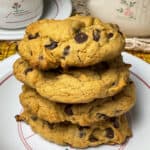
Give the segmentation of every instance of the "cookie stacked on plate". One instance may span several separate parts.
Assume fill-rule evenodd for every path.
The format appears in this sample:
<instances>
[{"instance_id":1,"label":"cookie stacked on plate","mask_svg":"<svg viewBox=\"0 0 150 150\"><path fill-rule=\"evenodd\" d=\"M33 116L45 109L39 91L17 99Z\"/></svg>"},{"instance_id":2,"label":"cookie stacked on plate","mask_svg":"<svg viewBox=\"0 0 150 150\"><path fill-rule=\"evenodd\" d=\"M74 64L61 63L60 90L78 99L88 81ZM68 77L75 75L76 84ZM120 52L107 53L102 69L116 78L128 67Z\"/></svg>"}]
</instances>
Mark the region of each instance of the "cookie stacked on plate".
<instances>
[{"instance_id":1,"label":"cookie stacked on plate","mask_svg":"<svg viewBox=\"0 0 150 150\"><path fill-rule=\"evenodd\" d=\"M27 27L25 36L19 45L19 53L21 57L14 64L14 74L17 79L24 83L20 97L20 101L25 111L20 115L15 116L17 121L24 121L30 125L32 129L46 139L62 145L70 145L74 147L83 148L90 146L96 146L102 144L120 144L124 142L127 137L131 136L131 131L129 128L128 121L125 114L132 108L135 103L135 97L134 84L129 79L129 69L130 65L123 63L121 55L125 42L123 34L121 33L116 25L104 23L98 19L88 16L76 16L63 20L43 20L33 23Z\"/></svg>"}]
</instances>

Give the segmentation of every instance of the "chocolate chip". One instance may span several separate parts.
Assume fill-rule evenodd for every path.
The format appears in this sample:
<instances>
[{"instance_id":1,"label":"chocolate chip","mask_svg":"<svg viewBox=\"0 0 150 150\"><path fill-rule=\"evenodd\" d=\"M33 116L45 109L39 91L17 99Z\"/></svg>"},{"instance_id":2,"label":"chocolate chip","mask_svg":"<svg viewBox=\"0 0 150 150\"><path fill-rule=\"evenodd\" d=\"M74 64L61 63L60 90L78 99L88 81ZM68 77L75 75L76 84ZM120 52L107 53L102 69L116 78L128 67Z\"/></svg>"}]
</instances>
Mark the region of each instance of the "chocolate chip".
<instances>
[{"instance_id":1,"label":"chocolate chip","mask_svg":"<svg viewBox=\"0 0 150 150\"><path fill-rule=\"evenodd\" d=\"M113 132L112 128L106 128L106 137L112 139L114 136L114 130Z\"/></svg>"},{"instance_id":2,"label":"chocolate chip","mask_svg":"<svg viewBox=\"0 0 150 150\"><path fill-rule=\"evenodd\" d=\"M110 118L111 122L113 122L113 126L116 128L119 128L119 124L118 120L114 117L115 118Z\"/></svg>"},{"instance_id":3,"label":"chocolate chip","mask_svg":"<svg viewBox=\"0 0 150 150\"><path fill-rule=\"evenodd\" d=\"M26 75L34 69L30 68L27 68L24 72L25 76Z\"/></svg>"},{"instance_id":4,"label":"chocolate chip","mask_svg":"<svg viewBox=\"0 0 150 150\"><path fill-rule=\"evenodd\" d=\"M100 37L100 30L97 29L93 31L93 40L98 41L99 41Z\"/></svg>"},{"instance_id":5,"label":"chocolate chip","mask_svg":"<svg viewBox=\"0 0 150 150\"><path fill-rule=\"evenodd\" d=\"M31 35L28 35L28 39L31 40L36 38L39 37L39 33L34 34L36 35L29 34Z\"/></svg>"},{"instance_id":6,"label":"chocolate chip","mask_svg":"<svg viewBox=\"0 0 150 150\"><path fill-rule=\"evenodd\" d=\"M74 39L76 39L74 40L78 43L82 43L86 41L87 41L88 37L85 33L81 32L80 32L76 34Z\"/></svg>"},{"instance_id":7,"label":"chocolate chip","mask_svg":"<svg viewBox=\"0 0 150 150\"><path fill-rule=\"evenodd\" d=\"M46 45L45 44L45 48L52 50L56 48L58 46L58 42L54 41L53 40L50 44Z\"/></svg>"},{"instance_id":8,"label":"chocolate chip","mask_svg":"<svg viewBox=\"0 0 150 150\"><path fill-rule=\"evenodd\" d=\"M94 135L90 135L89 140L91 142L97 142L98 140Z\"/></svg>"},{"instance_id":9,"label":"chocolate chip","mask_svg":"<svg viewBox=\"0 0 150 150\"><path fill-rule=\"evenodd\" d=\"M64 109L64 111L67 115L72 116L73 114L72 107L71 109L72 105L67 105Z\"/></svg>"},{"instance_id":10,"label":"chocolate chip","mask_svg":"<svg viewBox=\"0 0 150 150\"><path fill-rule=\"evenodd\" d=\"M110 33L107 35L108 39L109 39L113 37L113 33Z\"/></svg>"},{"instance_id":11,"label":"chocolate chip","mask_svg":"<svg viewBox=\"0 0 150 150\"><path fill-rule=\"evenodd\" d=\"M105 115L100 113L96 113L96 118L100 120L107 120L109 118Z\"/></svg>"},{"instance_id":12,"label":"chocolate chip","mask_svg":"<svg viewBox=\"0 0 150 150\"><path fill-rule=\"evenodd\" d=\"M70 50L70 46L66 46L64 49L63 54L63 56L67 56L68 55Z\"/></svg>"},{"instance_id":13,"label":"chocolate chip","mask_svg":"<svg viewBox=\"0 0 150 150\"><path fill-rule=\"evenodd\" d=\"M34 122L35 121L38 119L37 116L31 116L31 118Z\"/></svg>"}]
</instances>

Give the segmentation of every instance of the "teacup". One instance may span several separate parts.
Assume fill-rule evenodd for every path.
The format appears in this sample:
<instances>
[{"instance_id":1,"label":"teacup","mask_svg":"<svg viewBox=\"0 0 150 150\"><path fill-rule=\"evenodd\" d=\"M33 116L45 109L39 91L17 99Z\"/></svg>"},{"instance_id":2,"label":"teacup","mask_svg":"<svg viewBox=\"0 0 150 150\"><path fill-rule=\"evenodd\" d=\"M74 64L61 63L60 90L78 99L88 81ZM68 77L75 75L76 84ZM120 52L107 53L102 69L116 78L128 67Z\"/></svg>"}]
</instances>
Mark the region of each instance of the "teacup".
<instances>
[{"instance_id":1,"label":"teacup","mask_svg":"<svg viewBox=\"0 0 150 150\"><path fill-rule=\"evenodd\" d=\"M21 28L26 26L32 22L39 19L41 17L43 10L43 0L0 0L0 7L1 5L0 12L0 28L13 29Z\"/></svg>"}]
</instances>

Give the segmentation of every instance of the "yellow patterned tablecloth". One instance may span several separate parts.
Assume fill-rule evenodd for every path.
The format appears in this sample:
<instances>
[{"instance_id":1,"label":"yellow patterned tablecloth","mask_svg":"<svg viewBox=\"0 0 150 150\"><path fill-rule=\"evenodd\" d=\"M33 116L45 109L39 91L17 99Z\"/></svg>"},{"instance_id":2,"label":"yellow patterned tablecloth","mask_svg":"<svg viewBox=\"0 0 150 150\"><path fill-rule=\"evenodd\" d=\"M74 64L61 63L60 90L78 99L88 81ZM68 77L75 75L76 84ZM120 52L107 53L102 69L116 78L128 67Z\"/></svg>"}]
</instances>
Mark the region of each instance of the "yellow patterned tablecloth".
<instances>
[{"instance_id":1,"label":"yellow patterned tablecloth","mask_svg":"<svg viewBox=\"0 0 150 150\"><path fill-rule=\"evenodd\" d=\"M15 41L0 41L0 61L16 53L17 51L17 42Z\"/></svg>"},{"instance_id":2,"label":"yellow patterned tablecloth","mask_svg":"<svg viewBox=\"0 0 150 150\"><path fill-rule=\"evenodd\" d=\"M148 63L150 63L150 53L138 52L134 51L130 50L132 51L126 51L133 55L138 57L142 59Z\"/></svg>"}]
</instances>

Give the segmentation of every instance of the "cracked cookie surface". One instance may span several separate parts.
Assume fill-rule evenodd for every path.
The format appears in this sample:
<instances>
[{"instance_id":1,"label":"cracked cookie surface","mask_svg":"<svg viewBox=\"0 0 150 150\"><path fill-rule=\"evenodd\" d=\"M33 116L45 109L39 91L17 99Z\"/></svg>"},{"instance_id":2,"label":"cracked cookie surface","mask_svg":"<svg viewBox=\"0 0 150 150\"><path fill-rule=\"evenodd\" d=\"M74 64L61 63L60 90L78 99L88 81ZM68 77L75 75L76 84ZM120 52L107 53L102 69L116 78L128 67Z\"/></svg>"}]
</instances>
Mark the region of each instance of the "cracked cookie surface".
<instances>
[{"instance_id":1,"label":"cracked cookie surface","mask_svg":"<svg viewBox=\"0 0 150 150\"><path fill-rule=\"evenodd\" d=\"M48 121L50 123L57 123L61 122L68 121L74 124L78 124L81 126L90 126L95 123L104 121L111 117L114 121L115 122L115 118L113 117L119 116L127 112L132 108L135 103L135 88L133 82L130 82L128 86L119 93L116 95L112 97L104 98L103 100L99 100L99 99L89 103L85 104L76 104L72 105L52 102L42 97L33 89L25 85L23 86L23 90L21 94L20 95L20 101L24 109L32 114L38 116L38 118ZM116 125L117 127L117 122Z\"/></svg>"},{"instance_id":2,"label":"cracked cookie surface","mask_svg":"<svg viewBox=\"0 0 150 150\"><path fill-rule=\"evenodd\" d=\"M125 42L123 34L119 30L117 26L110 24L104 23L98 19L88 16L75 16L64 20L43 20L33 23L27 27L25 36L21 41L19 45L19 53L23 58L29 62L31 66L44 70L55 68L59 67L66 68L73 66L80 67L85 67L93 65L103 61L109 60L119 56L124 47Z\"/></svg>"},{"instance_id":3,"label":"cracked cookie surface","mask_svg":"<svg viewBox=\"0 0 150 150\"><path fill-rule=\"evenodd\" d=\"M116 120L118 122L118 126L117 127L114 125L114 121L110 119L105 122L101 123L98 123L90 127L79 127L81 126L71 124L67 122L54 124L51 124L46 121L40 119L26 112L22 113L24 114L18 115L16 116L16 120L19 121L24 121L30 125L33 131L37 133L49 141L62 145L67 145L78 148L84 148L92 146L96 146L102 144L120 144L124 142L132 134L128 124L128 121L125 115L123 116L117 117Z\"/></svg>"},{"instance_id":4,"label":"cracked cookie surface","mask_svg":"<svg viewBox=\"0 0 150 150\"><path fill-rule=\"evenodd\" d=\"M115 95L119 92L127 85L129 77L129 71L128 69L130 65L127 65L122 62L122 58L119 57L114 60L109 62L105 62L86 68L78 69L80 68L73 68L67 71L63 72L62 72L58 69L59 70L42 71L35 69L32 68L27 62L20 58L14 64L14 74L16 78L31 87L35 89L42 96L50 100L50 101L66 103L87 103L94 100L98 98L102 98Z\"/></svg>"}]
</instances>

